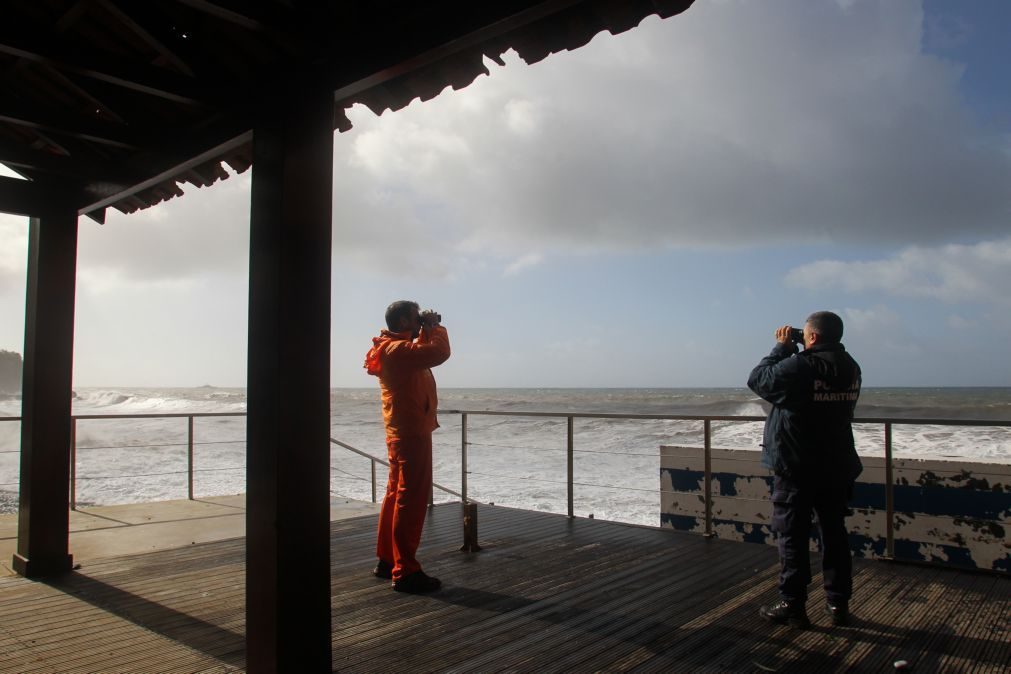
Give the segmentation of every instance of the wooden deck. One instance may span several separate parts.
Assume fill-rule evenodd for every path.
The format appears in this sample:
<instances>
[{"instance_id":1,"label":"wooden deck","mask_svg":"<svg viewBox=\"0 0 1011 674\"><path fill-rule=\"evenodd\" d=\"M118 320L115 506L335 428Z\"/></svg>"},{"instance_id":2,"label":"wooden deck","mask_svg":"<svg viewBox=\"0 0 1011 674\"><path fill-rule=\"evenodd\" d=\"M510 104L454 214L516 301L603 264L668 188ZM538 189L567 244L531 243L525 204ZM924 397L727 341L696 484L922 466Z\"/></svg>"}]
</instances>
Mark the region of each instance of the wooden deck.
<instances>
[{"instance_id":1,"label":"wooden deck","mask_svg":"<svg viewBox=\"0 0 1011 674\"><path fill-rule=\"evenodd\" d=\"M856 559L855 625L833 628L821 613L822 595L815 589L809 608L815 626L806 632L771 626L756 618L758 604L775 599L776 551L765 545L706 540L695 535L488 506L480 507L481 553L462 554L459 504L434 507L427 524L421 555L427 571L444 579L445 589L431 596L402 596L368 574L373 562L375 515L332 522L334 668L345 672L422 671L730 671L737 672L890 671L895 660L906 659L914 671L1001 672L1011 667L1011 578ZM0 578L0 672L226 672L244 669L244 543L242 538L96 561L57 582L39 583L17 578Z\"/></svg>"}]
</instances>

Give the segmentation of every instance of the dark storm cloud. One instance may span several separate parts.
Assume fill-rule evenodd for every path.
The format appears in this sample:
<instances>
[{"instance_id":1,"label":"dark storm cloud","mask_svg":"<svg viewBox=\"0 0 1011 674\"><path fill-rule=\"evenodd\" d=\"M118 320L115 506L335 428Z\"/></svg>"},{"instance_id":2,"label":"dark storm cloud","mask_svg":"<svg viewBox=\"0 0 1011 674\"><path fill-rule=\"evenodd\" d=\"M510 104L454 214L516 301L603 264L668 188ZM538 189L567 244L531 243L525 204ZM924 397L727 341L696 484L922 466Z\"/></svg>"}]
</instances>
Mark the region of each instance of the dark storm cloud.
<instances>
[{"instance_id":1,"label":"dark storm cloud","mask_svg":"<svg viewBox=\"0 0 1011 674\"><path fill-rule=\"evenodd\" d=\"M359 112L346 170L365 172L352 180L394 186L381 210L387 226L421 229L435 221L411 203L441 204L439 226L465 251L610 248L691 245L739 246L780 242L939 242L957 235L985 237L1006 230L1010 209L1011 162L1006 145L975 126L958 93L959 66L921 54L922 15L916 2L793 2L706 2L671 22L654 20L621 37L600 36L584 49L527 68L515 60L464 90L377 120Z\"/></svg>"},{"instance_id":2,"label":"dark storm cloud","mask_svg":"<svg viewBox=\"0 0 1011 674\"><path fill-rule=\"evenodd\" d=\"M334 264L446 278L463 269L488 263L515 272L555 252L690 246L732 247L814 242L939 244L959 238L981 240L1006 231L1011 211L1011 162L1007 142L978 128L958 93L960 66L922 53L924 19L918 1L710 0L669 21L653 19L620 36L600 35L584 48L527 67L514 56L469 87L379 118L358 107L350 112L356 128L335 138ZM244 272L248 248L248 174L131 217L117 218L81 239L89 250L82 267L112 282L118 278L167 280L200 274Z\"/></svg>"}]
</instances>

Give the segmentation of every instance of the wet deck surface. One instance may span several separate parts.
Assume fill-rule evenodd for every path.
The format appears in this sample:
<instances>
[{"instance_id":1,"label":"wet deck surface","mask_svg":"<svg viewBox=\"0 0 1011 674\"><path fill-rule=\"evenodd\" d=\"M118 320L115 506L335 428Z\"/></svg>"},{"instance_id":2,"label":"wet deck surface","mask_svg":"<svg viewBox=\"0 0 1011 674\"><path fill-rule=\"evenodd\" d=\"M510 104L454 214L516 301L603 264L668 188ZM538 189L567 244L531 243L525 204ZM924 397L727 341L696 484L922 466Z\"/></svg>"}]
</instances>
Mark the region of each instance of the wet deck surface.
<instances>
[{"instance_id":1,"label":"wet deck surface","mask_svg":"<svg viewBox=\"0 0 1011 674\"><path fill-rule=\"evenodd\" d=\"M346 672L419 671L732 671L736 672L891 671L895 660L907 660L913 671L1000 672L1011 668L1011 578L856 560L855 625L836 629L822 613L821 589L813 591L809 608L814 626L806 632L764 624L755 616L758 605L775 599L776 551L764 545L706 540L696 535L486 506L479 510L481 553L462 554L459 504L439 505L430 514L421 551L427 571L444 579L444 590L429 596L399 595L368 573L373 563L375 515L331 522L334 668ZM157 552L94 561L56 583L37 583L18 578L0 578L0 672L224 672L244 669L244 541L240 538Z\"/></svg>"}]
</instances>

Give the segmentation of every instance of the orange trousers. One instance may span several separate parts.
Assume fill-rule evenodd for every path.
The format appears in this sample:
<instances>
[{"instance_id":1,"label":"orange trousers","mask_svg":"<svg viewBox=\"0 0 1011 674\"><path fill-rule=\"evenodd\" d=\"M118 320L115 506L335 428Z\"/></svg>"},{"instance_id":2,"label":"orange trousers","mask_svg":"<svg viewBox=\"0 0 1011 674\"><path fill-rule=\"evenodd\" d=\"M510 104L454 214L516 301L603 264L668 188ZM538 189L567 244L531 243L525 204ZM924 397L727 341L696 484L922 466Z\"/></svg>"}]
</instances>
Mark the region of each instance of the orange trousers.
<instances>
[{"instance_id":1,"label":"orange trousers","mask_svg":"<svg viewBox=\"0 0 1011 674\"><path fill-rule=\"evenodd\" d=\"M432 466L432 436L403 438L386 438L390 467L388 483L381 509L378 530L377 557L393 566L393 579L397 580L422 569L415 556L420 542L433 478Z\"/></svg>"}]
</instances>

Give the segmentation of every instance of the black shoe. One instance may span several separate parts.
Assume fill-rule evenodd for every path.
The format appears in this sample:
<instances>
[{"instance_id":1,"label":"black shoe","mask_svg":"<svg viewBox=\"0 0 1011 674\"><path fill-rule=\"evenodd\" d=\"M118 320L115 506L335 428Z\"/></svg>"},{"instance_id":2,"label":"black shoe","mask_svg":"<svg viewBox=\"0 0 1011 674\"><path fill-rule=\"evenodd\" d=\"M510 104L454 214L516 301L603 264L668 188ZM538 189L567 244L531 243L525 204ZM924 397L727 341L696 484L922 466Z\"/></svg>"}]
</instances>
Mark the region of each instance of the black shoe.
<instances>
[{"instance_id":1,"label":"black shoe","mask_svg":"<svg viewBox=\"0 0 1011 674\"><path fill-rule=\"evenodd\" d=\"M422 571L417 571L393 582L393 590L400 592L419 594L432 592L441 588L441 582L436 578L428 576Z\"/></svg>"},{"instance_id":2,"label":"black shoe","mask_svg":"<svg viewBox=\"0 0 1011 674\"><path fill-rule=\"evenodd\" d=\"M775 624L788 625L795 628L804 629L810 627L810 622L807 616L805 608L803 604L795 602L789 602L785 600L781 600L774 604L766 606L762 606L759 611L760 615L765 619Z\"/></svg>"},{"instance_id":3,"label":"black shoe","mask_svg":"<svg viewBox=\"0 0 1011 674\"><path fill-rule=\"evenodd\" d=\"M392 579L392 565L380 559L375 567L372 571L372 575L378 578L388 580Z\"/></svg>"},{"instance_id":4,"label":"black shoe","mask_svg":"<svg viewBox=\"0 0 1011 674\"><path fill-rule=\"evenodd\" d=\"M827 601L826 606L826 612L831 618L833 625L840 626L847 626L850 622L850 617L847 603L843 602L837 602Z\"/></svg>"}]
</instances>

